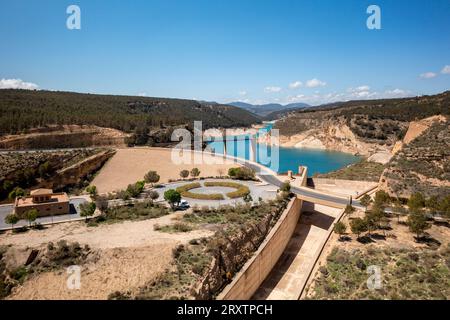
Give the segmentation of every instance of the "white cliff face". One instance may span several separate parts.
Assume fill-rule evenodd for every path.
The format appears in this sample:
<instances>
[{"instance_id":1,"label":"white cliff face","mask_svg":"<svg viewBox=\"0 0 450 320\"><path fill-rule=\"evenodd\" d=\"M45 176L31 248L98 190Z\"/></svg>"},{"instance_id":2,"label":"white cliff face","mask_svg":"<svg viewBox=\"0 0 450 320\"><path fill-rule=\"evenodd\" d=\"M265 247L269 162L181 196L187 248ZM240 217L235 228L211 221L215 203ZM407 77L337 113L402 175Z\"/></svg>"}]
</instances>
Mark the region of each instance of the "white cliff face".
<instances>
[{"instance_id":1,"label":"white cliff face","mask_svg":"<svg viewBox=\"0 0 450 320\"><path fill-rule=\"evenodd\" d=\"M368 143L363 141L354 134L346 124L341 121L336 122L326 121L321 126L306 131L296 135L288 136L280 136L280 145L285 147L312 148L325 149L351 153L366 156L370 156L379 152L387 154L391 154L392 146L382 145L375 143Z\"/></svg>"}]
</instances>

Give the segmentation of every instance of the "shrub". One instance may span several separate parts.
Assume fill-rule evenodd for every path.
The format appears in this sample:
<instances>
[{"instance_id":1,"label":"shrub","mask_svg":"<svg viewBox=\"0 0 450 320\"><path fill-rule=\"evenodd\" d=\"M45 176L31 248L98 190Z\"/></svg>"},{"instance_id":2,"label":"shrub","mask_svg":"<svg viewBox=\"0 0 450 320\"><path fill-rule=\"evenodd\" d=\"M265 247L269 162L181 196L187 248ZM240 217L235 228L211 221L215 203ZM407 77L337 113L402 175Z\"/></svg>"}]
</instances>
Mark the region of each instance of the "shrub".
<instances>
[{"instance_id":1,"label":"shrub","mask_svg":"<svg viewBox=\"0 0 450 320\"><path fill-rule=\"evenodd\" d=\"M281 185L280 190L280 191L285 192L290 192L291 188L290 182L288 181L286 181Z\"/></svg>"},{"instance_id":2,"label":"shrub","mask_svg":"<svg viewBox=\"0 0 450 320\"><path fill-rule=\"evenodd\" d=\"M87 222L88 217L92 216L94 213L96 209L96 204L93 202L87 202L89 203L84 203L80 204L80 215L81 217L85 217Z\"/></svg>"},{"instance_id":3,"label":"shrub","mask_svg":"<svg viewBox=\"0 0 450 320\"><path fill-rule=\"evenodd\" d=\"M345 209L344 212L345 214L350 215L355 211L355 209L352 205L348 204Z\"/></svg>"},{"instance_id":4,"label":"shrub","mask_svg":"<svg viewBox=\"0 0 450 320\"><path fill-rule=\"evenodd\" d=\"M35 209L31 209L25 213L26 220L28 221L30 226L36 220L38 216L38 211Z\"/></svg>"},{"instance_id":5,"label":"shrub","mask_svg":"<svg viewBox=\"0 0 450 320\"><path fill-rule=\"evenodd\" d=\"M338 234L339 234L340 238L342 238L342 235L345 234L347 228L345 224L343 222L339 221L340 222L335 223L333 229L334 232Z\"/></svg>"},{"instance_id":6,"label":"shrub","mask_svg":"<svg viewBox=\"0 0 450 320\"><path fill-rule=\"evenodd\" d=\"M425 203L426 203L424 196L420 193L416 193L412 194L407 203L408 206L411 211L416 211L421 209L425 207Z\"/></svg>"},{"instance_id":7,"label":"shrub","mask_svg":"<svg viewBox=\"0 0 450 320\"><path fill-rule=\"evenodd\" d=\"M230 168L228 172L228 174L231 178L241 180L254 180L255 178L255 173L252 169L245 167L237 167L235 168Z\"/></svg>"},{"instance_id":8,"label":"shrub","mask_svg":"<svg viewBox=\"0 0 450 320\"><path fill-rule=\"evenodd\" d=\"M410 231L416 234L417 235L417 239L419 239L426 229L428 229L432 226L428 223L426 215L420 212L412 212L408 217L407 223Z\"/></svg>"},{"instance_id":9,"label":"shrub","mask_svg":"<svg viewBox=\"0 0 450 320\"><path fill-rule=\"evenodd\" d=\"M363 205L365 207L369 206L372 201L370 196L367 194L366 194L361 198L360 202L362 206Z\"/></svg>"},{"instance_id":10,"label":"shrub","mask_svg":"<svg viewBox=\"0 0 450 320\"><path fill-rule=\"evenodd\" d=\"M157 183L160 179L160 177L157 173L156 171L150 171L146 173L144 177L145 182L153 184L153 183Z\"/></svg>"},{"instance_id":11,"label":"shrub","mask_svg":"<svg viewBox=\"0 0 450 320\"><path fill-rule=\"evenodd\" d=\"M151 200L155 200L159 198L159 193L153 190L149 191L147 194L148 198L153 199Z\"/></svg>"},{"instance_id":12,"label":"shrub","mask_svg":"<svg viewBox=\"0 0 450 320\"><path fill-rule=\"evenodd\" d=\"M108 208L108 198L104 196L98 196L95 202L97 208L102 212L106 211Z\"/></svg>"},{"instance_id":13,"label":"shrub","mask_svg":"<svg viewBox=\"0 0 450 320\"><path fill-rule=\"evenodd\" d=\"M16 187L9 193L8 198L11 199L15 199L17 197L21 197L26 195L25 190L19 187Z\"/></svg>"},{"instance_id":14,"label":"shrub","mask_svg":"<svg viewBox=\"0 0 450 320\"><path fill-rule=\"evenodd\" d=\"M181 170L180 173L180 177L184 179L186 179L189 175L190 174L188 170Z\"/></svg>"},{"instance_id":15,"label":"shrub","mask_svg":"<svg viewBox=\"0 0 450 320\"><path fill-rule=\"evenodd\" d=\"M190 171L190 175L194 178L198 177L200 174L200 170L198 168L194 168Z\"/></svg>"},{"instance_id":16,"label":"shrub","mask_svg":"<svg viewBox=\"0 0 450 320\"><path fill-rule=\"evenodd\" d=\"M10 224L12 227L12 229L14 225L19 221L19 217L15 214L8 214L5 218L4 220L6 224Z\"/></svg>"},{"instance_id":17,"label":"shrub","mask_svg":"<svg viewBox=\"0 0 450 320\"><path fill-rule=\"evenodd\" d=\"M355 218L357 219L353 219L350 223L350 225L352 233L356 234L359 239L361 233L367 231L368 229L367 222L364 220L360 218Z\"/></svg>"},{"instance_id":18,"label":"shrub","mask_svg":"<svg viewBox=\"0 0 450 320\"><path fill-rule=\"evenodd\" d=\"M154 226L154 230L162 232L173 233L178 233L182 232L183 233L192 231L194 229L189 225L185 223L177 222L175 223L170 225L162 226L156 225Z\"/></svg>"},{"instance_id":19,"label":"shrub","mask_svg":"<svg viewBox=\"0 0 450 320\"><path fill-rule=\"evenodd\" d=\"M388 194L385 191L381 190L379 191L377 191L375 195L375 204L381 206L382 206L389 203L390 202L390 198Z\"/></svg>"},{"instance_id":20,"label":"shrub","mask_svg":"<svg viewBox=\"0 0 450 320\"><path fill-rule=\"evenodd\" d=\"M97 189L95 185L91 185L93 186L88 186L86 189L86 190L90 195L93 198L97 197L98 193Z\"/></svg>"},{"instance_id":21,"label":"shrub","mask_svg":"<svg viewBox=\"0 0 450 320\"><path fill-rule=\"evenodd\" d=\"M173 189L168 189L170 190L165 191L164 195L164 199L169 203L172 209L181 201L181 194L177 191Z\"/></svg>"},{"instance_id":22,"label":"shrub","mask_svg":"<svg viewBox=\"0 0 450 320\"><path fill-rule=\"evenodd\" d=\"M143 181L139 181L134 184L129 184L126 190L126 191L130 196L134 198L138 197L143 190L145 185L145 182Z\"/></svg>"}]
</instances>

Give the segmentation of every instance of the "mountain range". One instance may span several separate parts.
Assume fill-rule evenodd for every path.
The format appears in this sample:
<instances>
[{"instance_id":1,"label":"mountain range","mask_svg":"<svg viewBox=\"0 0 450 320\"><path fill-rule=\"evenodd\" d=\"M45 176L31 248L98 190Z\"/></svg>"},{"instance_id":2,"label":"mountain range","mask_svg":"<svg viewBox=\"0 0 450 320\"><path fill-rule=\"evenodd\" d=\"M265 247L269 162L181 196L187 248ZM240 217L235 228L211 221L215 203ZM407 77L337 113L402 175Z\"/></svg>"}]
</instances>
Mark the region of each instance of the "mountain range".
<instances>
[{"instance_id":1,"label":"mountain range","mask_svg":"<svg viewBox=\"0 0 450 320\"><path fill-rule=\"evenodd\" d=\"M310 107L310 105L303 103L293 103L285 105L273 103L268 104L256 105L238 101L236 102L227 103L227 104L244 109L257 115L264 117L271 113L283 110L292 109L298 109Z\"/></svg>"}]
</instances>

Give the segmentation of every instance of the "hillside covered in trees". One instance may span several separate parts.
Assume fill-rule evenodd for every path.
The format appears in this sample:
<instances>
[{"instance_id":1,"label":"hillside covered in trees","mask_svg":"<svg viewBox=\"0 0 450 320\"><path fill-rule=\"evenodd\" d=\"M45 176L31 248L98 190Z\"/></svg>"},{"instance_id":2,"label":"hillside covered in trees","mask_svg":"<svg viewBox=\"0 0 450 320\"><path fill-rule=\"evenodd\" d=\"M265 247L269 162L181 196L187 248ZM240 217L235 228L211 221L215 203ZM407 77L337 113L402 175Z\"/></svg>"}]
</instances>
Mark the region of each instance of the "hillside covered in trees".
<instances>
[{"instance_id":1,"label":"hillside covered in trees","mask_svg":"<svg viewBox=\"0 0 450 320\"><path fill-rule=\"evenodd\" d=\"M39 91L5 89L0 91L0 135L15 134L26 132L30 128L42 127L48 125L93 125L117 129L127 132L133 132L140 128L146 128L166 126L192 125L194 120L203 122L203 128L246 126L260 122L259 118L248 111L232 106L216 104L210 104L191 100L126 96L87 94L67 92Z\"/></svg>"},{"instance_id":2,"label":"hillside covered in trees","mask_svg":"<svg viewBox=\"0 0 450 320\"><path fill-rule=\"evenodd\" d=\"M279 129L281 135L290 136L303 132L312 127L319 127L323 124L330 121L339 121L340 124L346 124L355 135L365 141L371 143L389 144L403 136L406 131L409 122L426 118L435 115L450 115L450 91L445 92L437 95L397 99L390 99L355 101L343 102L311 108L289 111L285 113L278 113L267 116L270 117L282 117L276 124L275 128Z\"/></svg>"}]
</instances>

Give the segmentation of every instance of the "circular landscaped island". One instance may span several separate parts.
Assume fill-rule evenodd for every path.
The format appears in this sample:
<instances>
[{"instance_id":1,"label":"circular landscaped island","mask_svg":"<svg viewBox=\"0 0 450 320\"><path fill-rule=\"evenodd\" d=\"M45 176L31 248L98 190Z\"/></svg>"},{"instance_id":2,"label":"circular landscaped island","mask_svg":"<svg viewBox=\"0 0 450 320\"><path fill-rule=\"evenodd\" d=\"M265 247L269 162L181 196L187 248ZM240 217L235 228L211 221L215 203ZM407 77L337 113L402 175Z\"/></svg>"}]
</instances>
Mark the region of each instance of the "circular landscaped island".
<instances>
[{"instance_id":1,"label":"circular landscaped island","mask_svg":"<svg viewBox=\"0 0 450 320\"><path fill-rule=\"evenodd\" d=\"M241 198L246 196L251 192L248 186L236 182L226 181L207 181L203 183L203 185L199 182L195 182L186 184L175 189L184 197L193 199L204 200L220 200Z\"/></svg>"}]
</instances>

